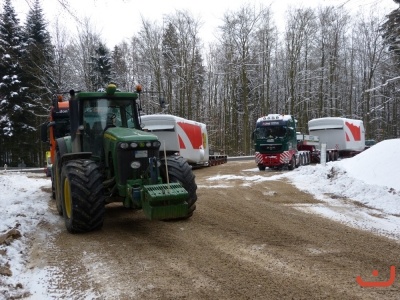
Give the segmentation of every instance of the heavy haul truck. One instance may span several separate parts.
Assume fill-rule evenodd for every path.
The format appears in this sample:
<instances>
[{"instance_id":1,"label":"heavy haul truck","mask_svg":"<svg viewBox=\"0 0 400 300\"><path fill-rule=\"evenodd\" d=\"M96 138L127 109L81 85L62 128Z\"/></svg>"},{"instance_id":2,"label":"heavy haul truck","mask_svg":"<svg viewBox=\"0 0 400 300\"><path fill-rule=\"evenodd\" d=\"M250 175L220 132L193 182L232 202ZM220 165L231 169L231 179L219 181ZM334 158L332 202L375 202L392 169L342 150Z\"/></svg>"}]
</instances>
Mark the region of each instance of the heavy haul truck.
<instances>
[{"instance_id":1,"label":"heavy haul truck","mask_svg":"<svg viewBox=\"0 0 400 300\"><path fill-rule=\"evenodd\" d=\"M84 232L100 229L103 225L106 203L119 202L127 208L142 209L146 217L151 220L185 219L191 217L196 207L197 195L197 187L192 169L183 157L175 155L160 156L160 142L156 135L142 130L139 119L139 113L141 109L140 98L141 86L134 92L119 92L114 84L110 84L104 91L94 92L80 92L70 91L68 118L69 134L52 139L47 137L48 129L58 124L51 121L42 124L42 141L50 142L51 148L54 147L54 161L52 169L52 178L57 209L60 215L64 216L66 228L71 233Z\"/></svg>"},{"instance_id":2,"label":"heavy haul truck","mask_svg":"<svg viewBox=\"0 0 400 300\"><path fill-rule=\"evenodd\" d=\"M298 150L297 145L298 145L296 129L296 121L292 115L270 114L257 119L256 128L252 135L255 152L255 160L260 171L266 170L266 167L278 169L285 168L292 170L301 165L308 165L311 161L311 152L306 150Z\"/></svg>"},{"instance_id":3,"label":"heavy haul truck","mask_svg":"<svg viewBox=\"0 0 400 300\"><path fill-rule=\"evenodd\" d=\"M256 123L256 127L252 137L254 142L255 156L255 160L260 171L268 168L288 168L290 171L299 166L311 163L321 163L321 154L325 154L326 161L334 161L340 158L350 157L359 153L365 149L365 133L362 121L358 120L342 118L321 118L310 120L308 123L310 135L306 135L296 132L296 121L292 115L269 114L258 119Z\"/></svg>"}]
</instances>

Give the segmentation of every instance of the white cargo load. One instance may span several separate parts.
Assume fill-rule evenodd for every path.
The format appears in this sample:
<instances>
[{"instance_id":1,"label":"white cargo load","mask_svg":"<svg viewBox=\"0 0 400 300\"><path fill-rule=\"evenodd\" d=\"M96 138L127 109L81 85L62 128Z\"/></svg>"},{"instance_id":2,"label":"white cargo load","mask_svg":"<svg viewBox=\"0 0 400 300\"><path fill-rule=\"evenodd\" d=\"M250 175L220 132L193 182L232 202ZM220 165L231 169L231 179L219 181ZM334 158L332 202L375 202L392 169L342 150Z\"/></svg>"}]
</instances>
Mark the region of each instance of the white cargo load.
<instances>
[{"instance_id":1,"label":"white cargo load","mask_svg":"<svg viewBox=\"0 0 400 300\"><path fill-rule=\"evenodd\" d=\"M145 115L141 116L141 121L143 130L147 130L158 136L159 140L161 143L160 151L174 152L178 153L183 157L191 164L209 164L209 153L207 129L205 124L175 116L166 114L158 114L156 115Z\"/></svg>"},{"instance_id":2,"label":"white cargo load","mask_svg":"<svg viewBox=\"0 0 400 300\"><path fill-rule=\"evenodd\" d=\"M312 135L318 136L320 144L326 144L328 149L336 149L340 151L363 151L365 148L365 130L363 125L363 121L359 120L335 117L328 117L324 118L313 119L308 122L309 134Z\"/></svg>"}]
</instances>

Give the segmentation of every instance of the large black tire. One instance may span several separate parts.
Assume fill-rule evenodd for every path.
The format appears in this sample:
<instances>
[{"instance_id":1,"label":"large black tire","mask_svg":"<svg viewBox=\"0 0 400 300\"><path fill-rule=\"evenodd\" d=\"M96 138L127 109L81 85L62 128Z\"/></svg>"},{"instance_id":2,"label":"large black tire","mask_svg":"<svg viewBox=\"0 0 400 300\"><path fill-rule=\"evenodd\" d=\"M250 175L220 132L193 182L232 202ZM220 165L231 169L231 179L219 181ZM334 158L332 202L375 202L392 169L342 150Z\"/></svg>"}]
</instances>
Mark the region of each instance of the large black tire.
<instances>
[{"instance_id":1,"label":"large black tire","mask_svg":"<svg viewBox=\"0 0 400 300\"><path fill-rule=\"evenodd\" d=\"M56 207L59 214L61 217L63 214L62 204L61 191L61 156L66 153L67 153L67 146L65 140L62 138L60 138L56 140L56 146L55 161L53 165L52 184L52 189L54 189L52 193L56 203Z\"/></svg>"},{"instance_id":2,"label":"large black tire","mask_svg":"<svg viewBox=\"0 0 400 300\"><path fill-rule=\"evenodd\" d=\"M294 155L293 155L290 162L289 161L288 168L290 170L294 170L296 167L296 160Z\"/></svg>"},{"instance_id":3,"label":"large black tire","mask_svg":"<svg viewBox=\"0 0 400 300\"><path fill-rule=\"evenodd\" d=\"M60 154L57 150L55 158L55 162L53 166L52 186L54 186L54 196L56 204L56 207L59 214L61 216L63 215L62 202L61 193L62 195L61 188L61 175Z\"/></svg>"},{"instance_id":4,"label":"large black tire","mask_svg":"<svg viewBox=\"0 0 400 300\"><path fill-rule=\"evenodd\" d=\"M55 175L55 165L52 166L51 177L51 183L52 199L54 200L56 199L55 190L54 173Z\"/></svg>"},{"instance_id":5,"label":"large black tire","mask_svg":"<svg viewBox=\"0 0 400 300\"><path fill-rule=\"evenodd\" d=\"M261 171L265 171L266 169L267 168L263 165L259 164L258 167L259 170Z\"/></svg>"},{"instance_id":6,"label":"large black tire","mask_svg":"<svg viewBox=\"0 0 400 300\"><path fill-rule=\"evenodd\" d=\"M196 208L197 195L196 193L197 189L197 185L195 182L195 176L193 173L192 168L183 157L179 156L171 156L167 158L168 176L169 182L174 183L178 182L185 188L189 195L188 202L188 214L184 219L191 217L193 213ZM167 176L165 163L166 163L164 158L161 159L160 174L165 184L167 181Z\"/></svg>"},{"instance_id":7,"label":"large black tire","mask_svg":"<svg viewBox=\"0 0 400 300\"><path fill-rule=\"evenodd\" d=\"M62 205L64 218L66 227L69 232L74 233L86 232L96 230L102 228L105 212L105 199L102 185L103 177L96 162L86 159L79 159L66 162L63 166L61 174Z\"/></svg>"}]
</instances>

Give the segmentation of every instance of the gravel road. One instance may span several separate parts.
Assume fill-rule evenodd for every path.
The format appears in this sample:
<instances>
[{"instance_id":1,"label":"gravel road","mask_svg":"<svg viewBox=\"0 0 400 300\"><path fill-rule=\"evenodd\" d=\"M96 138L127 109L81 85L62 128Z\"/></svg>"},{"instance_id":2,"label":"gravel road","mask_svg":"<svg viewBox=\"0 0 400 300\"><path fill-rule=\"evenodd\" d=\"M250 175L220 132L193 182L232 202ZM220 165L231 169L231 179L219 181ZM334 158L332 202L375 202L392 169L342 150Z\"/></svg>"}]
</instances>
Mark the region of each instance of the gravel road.
<instances>
[{"instance_id":1,"label":"gravel road","mask_svg":"<svg viewBox=\"0 0 400 300\"><path fill-rule=\"evenodd\" d=\"M327 219L300 211L295 207L318 202L311 195L301 192L285 180L257 182L244 181L240 179L224 181L206 179L216 175L253 175L272 176L279 172L242 171L255 168L254 161L240 161L194 170L198 187L197 209L191 219L184 221L163 222L146 220L142 211L127 210L116 204L107 206L104 227L101 231L74 235L67 233L61 218L56 227L45 222L40 225L40 230L32 239L31 268L48 268L50 284L48 288L49 299L265 299L400 299L400 278L387 288L362 287L357 284L356 277L360 274L365 281L385 281L389 279L389 270L391 265L400 265L400 244L395 241L345 226ZM55 205L49 194L50 209L57 216ZM372 276L372 270L379 270L379 277Z\"/></svg>"}]
</instances>

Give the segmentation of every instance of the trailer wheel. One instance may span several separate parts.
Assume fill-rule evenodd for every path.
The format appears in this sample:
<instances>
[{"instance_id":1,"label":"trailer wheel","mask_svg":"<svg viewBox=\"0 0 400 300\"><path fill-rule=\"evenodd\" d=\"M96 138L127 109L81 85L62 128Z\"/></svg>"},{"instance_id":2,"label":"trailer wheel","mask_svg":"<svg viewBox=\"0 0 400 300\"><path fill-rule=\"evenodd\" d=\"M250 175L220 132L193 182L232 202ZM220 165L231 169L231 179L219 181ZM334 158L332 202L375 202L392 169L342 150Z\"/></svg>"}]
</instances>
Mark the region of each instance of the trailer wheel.
<instances>
[{"instance_id":1,"label":"trailer wheel","mask_svg":"<svg viewBox=\"0 0 400 300\"><path fill-rule=\"evenodd\" d=\"M339 158L339 153L336 151L334 154L334 159L336 162Z\"/></svg>"},{"instance_id":2,"label":"trailer wheel","mask_svg":"<svg viewBox=\"0 0 400 300\"><path fill-rule=\"evenodd\" d=\"M294 170L296 167L296 161L295 156L292 156L290 163L288 165L288 169L290 170Z\"/></svg>"},{"instance_id":3,"label":"trailer wheel","mask_svg":"<svg viewBox=\"0 0 400 300\"><path fill-rule=\"evenodd\" d=\"M304 166L305 164L305 156L306 155L302 154L300 156L300 166Z\"/></svg>"},{"instance_id":4,"label":"trailer wheel","mask_svg":"<svg viewBox=\"0 0 400 300\"><path fill-rule=\"evenodd\" d=\"M102 175L96 163L90 160L79 159L66 162L62 167L61 178L61 191L63 213L66 227L69 232L73 233L86 232L96 230L102 228L105 212L105 199L103 194L102 181Z\"/></svg>"},{"instance_id":5,"label":"trailer wheel","mask_svg":"<svg viewBox=\"0 0 400 300\"><path fill-rule=\"evenodd\" d=\"M267 168L263 165L258 165L258 169L261 171L265 171L266 169Z\"/></svg>"},{"instance_id":6,"label":"trailer wheel","mask_svg":"<svg viewBox=\"0 0 400 300\"><path fill-rule=\"evenodd\" d=\"M168 176L170 182L177 183L175 182L181 183L184 188L185 188L189 195L188 202L188 214L184 219L191 217L193 213L196 208L197 194L196 195L197 186L195 182L195 176L193 173L192 168L183 157L179 156L171 156L167 158ZM167 181L167 177L165 164L166 162L164 158L161 159L160 174L165 184Z\"/></svg>"}]
</instances>

